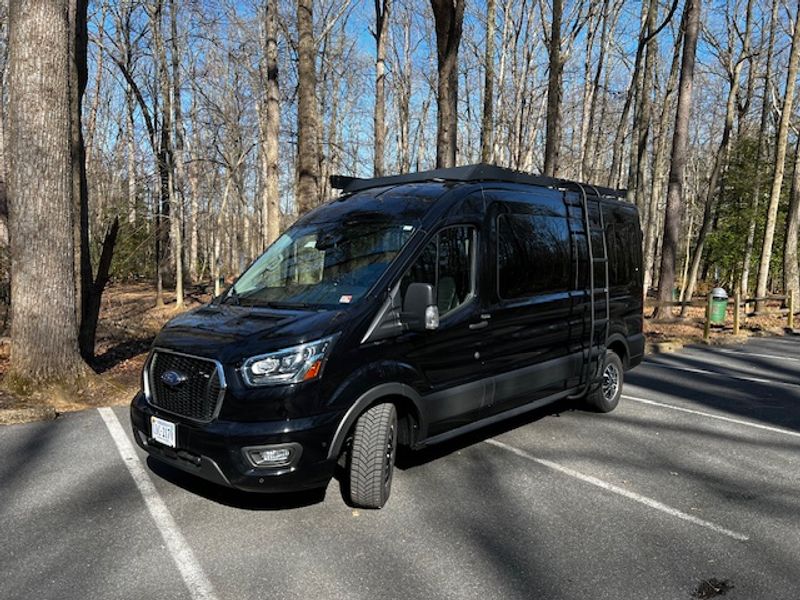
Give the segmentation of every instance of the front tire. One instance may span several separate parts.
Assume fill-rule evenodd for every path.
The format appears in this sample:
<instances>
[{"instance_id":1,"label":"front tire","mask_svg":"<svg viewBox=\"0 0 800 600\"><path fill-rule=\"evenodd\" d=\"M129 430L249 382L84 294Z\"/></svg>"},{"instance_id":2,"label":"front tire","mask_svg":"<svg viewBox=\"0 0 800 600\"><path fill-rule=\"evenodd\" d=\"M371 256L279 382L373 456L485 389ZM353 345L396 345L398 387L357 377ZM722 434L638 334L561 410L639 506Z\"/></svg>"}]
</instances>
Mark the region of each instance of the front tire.
<instances>
[{"instance_id":1,"label":"front tire","mask_svg":"<svg viewBox=\"0 0 800 600\"><path fill-rule=\"evenodd\" d=\"M389 402L375 406L364 412L356 422L351 452L349 469L350 499L354 506L375 509L382 508L389 498L396 454L398 421L396 407Z\"/></svg>"},{"instance_id":2,"label":"front tire","mask_svg":"<svg viewBox=\"0 0 800 600\"><path fill-rule=\"evenodd\" d=\"M601 382L587 393L585 400L588 406L597 412L606 413L613 411L619 403L623 385L624 371L621 358L614 352L609 350L606 354Z\"/></svg>"}]
</instances>

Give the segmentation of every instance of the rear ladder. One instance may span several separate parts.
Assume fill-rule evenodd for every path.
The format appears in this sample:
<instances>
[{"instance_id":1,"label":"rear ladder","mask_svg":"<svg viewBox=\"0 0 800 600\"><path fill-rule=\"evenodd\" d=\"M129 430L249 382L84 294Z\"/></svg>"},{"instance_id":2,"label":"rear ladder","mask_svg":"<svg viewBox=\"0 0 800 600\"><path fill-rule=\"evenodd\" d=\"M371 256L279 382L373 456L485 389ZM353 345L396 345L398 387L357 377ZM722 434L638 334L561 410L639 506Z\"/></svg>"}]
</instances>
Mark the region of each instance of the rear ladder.
<instances>
[{"instance_id":1,"label":"rear ladder","mask_svg":"<svg viewBox=\"0 0 800 600\"><path fill-rule=\"evenodd\" d=\"M578 197L577 202L572 197L566 196L568 211L567 223L574 246L573 251L576 258L582 243L587 250L587 268L589 296L589 337L582 336L583 364L581 378L581 390L574 396L581 396L586 393L591 385L600 380L605 358L610 322L609 269L604 219L600 201L588 200L585 186L575 182L574 187ZM574 227L573 218L581 223L581 227ZM577 279L576 283L580 283L580 268L576 275ZM595 206L597 214L595 219L591 212ZM574 214L572 207L579 209L578 216ZM584 327L587 321L583 318ZM602 298L598 302L598 294ZM601 196L595 191L596 197Z\"/></svg>"}]
</instances>

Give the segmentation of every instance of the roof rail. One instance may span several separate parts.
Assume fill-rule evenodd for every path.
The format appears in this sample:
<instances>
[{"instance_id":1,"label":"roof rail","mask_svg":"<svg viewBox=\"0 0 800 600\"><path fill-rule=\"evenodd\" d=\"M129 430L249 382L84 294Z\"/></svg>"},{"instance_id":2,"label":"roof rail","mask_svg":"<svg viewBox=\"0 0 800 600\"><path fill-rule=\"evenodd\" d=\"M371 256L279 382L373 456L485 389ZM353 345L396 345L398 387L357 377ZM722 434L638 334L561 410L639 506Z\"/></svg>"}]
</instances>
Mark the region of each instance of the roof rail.
<instances>
[{"instance_id":1,"label":"roof rail","mask_svg":"<svg viewBox=\"0 0 800 600\"><path fill-rule=\"evenodd\" d=\"M360 178L338 175L330 175L330 183L332 188L341 190L345 193L352 193L372 188L433 181L474 182L491 181L526 184L552 188L575 188L581 186L577 182L527 173L484 163L471 165L374 178ZM595 191L598 195L616 198L625 198L625 190L621 190L584 184L587 189Z\"/></svg>"}]
</instances>

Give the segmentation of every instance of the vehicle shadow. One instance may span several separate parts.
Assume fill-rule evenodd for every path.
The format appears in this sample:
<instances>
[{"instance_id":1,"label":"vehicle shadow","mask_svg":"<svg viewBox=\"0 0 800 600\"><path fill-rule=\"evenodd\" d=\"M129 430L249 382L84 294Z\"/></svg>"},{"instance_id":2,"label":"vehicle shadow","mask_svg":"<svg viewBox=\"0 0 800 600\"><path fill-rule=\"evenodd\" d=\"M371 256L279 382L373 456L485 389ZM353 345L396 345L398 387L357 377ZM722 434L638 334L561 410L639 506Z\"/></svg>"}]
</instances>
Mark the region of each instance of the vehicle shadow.
<instances>
[{"instance_id":1,"label":"vehicle shadow","mask_svg":"<svg viewBox=\"0 0 800 600\"><path fill-rule=\"evenodd\" d=\"M449 441L443 442L430 447L414 450L401 446L398 450L396 462L396 467L402 470L412 469L442 458L466 448L485 441L491 438L535 422L549 416L559 417L563 413L581 409L579 400L562 399L554 403L513 418L507 419L495 424L489 425L467 434L461 435Z\"/></svg>"},{"instance_id":2,"label":"vehicle shadow","mask_svg":"<svg viewBox=\"0 0 800 600\"><path fill-rule=\"evenodd\" d=\"M322 488L292 493L262 493L249 492L225 487L205 480L175 468L158 460L148 457L147 466L154 475L192 494L199 496L215 503L239 509L255 511L269 511L308 507L323 502L326 494L326 488Z\"/></svg>"}]
</instances>

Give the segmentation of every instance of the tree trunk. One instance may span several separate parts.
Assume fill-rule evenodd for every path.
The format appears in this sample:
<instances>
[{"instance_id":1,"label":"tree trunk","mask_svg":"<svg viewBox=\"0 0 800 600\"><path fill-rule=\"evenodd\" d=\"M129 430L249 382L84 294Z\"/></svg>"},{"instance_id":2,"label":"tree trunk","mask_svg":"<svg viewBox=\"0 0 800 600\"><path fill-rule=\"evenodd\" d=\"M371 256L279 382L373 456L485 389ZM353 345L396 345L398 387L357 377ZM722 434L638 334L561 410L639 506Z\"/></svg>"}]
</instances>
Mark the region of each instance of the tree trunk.
<instances>
[{"instance_id":1,"label":"tree trunk","mask_svg":"<svg viewBox=\"0 0 800 600\"><path fill-rule=\"evenodd\" d=\"M777 217L785 168L789 125L791 121L798 69L800 62L800 21L796 21L792 38L792 43L786 82L786 89L778 129L774 170L768 208L766 224L759 267L756 296L763 297L767 295L768 289L768 282ZM766 303L762 301L756 303L756 312L762 311Z\"/></svg>"},{"instance_id":2,"label":"tree trunk","mask_svg":"<svg viewBox=\"0 0 800 600\"><path fill-rule=\"evenodd\" d=\"M644 202L645 154L647 149L651 118L651 91L653 84L656 54L658 53L658 47L655 32L657 26L658 8L658 0L650 0L646 13L646 23L642 30L643 34L640 43L647 37L645 45L643 70L637 79L638 83L635 92L635 105L633 119L633 130L630 151L627 190L627 200L634 203L644 212L647 207Z\"/></svg>"},{"instance_id":3,"label":"tree trunk","mask_svg":"<svg viewBox=\"0 0 800 600\"><path fill-rule=\"evenodd\" d=\"M298 212L302 214L315 207L319 202L320 177L319 142L319 111L317 103L316 90L317 85L316 62L317 47L315 42L313 28L313 0L297 0L298 59L297 142L298 146L296 203Z\"/></svg>"},{"instance_id":4,"label":"tree trunk","mask_svg":"<svg viewBox=\"0 0 800 600\"><path fill-rule=\"evenodd\" d=\"M700 20L701 0L687 0L684 10L684 40L675 125L672 147L671 160L664 225L658 298L662 303L671 301L675 278L675 265L683 212L683 181L688 144L688 127L691 108L696 50ZM655 312L659 317L662 313L662 308L658 307ZM666 308L666 314L671 315L671 310Z\"/></svg>"},{"instance_id":5,"label":"tree trunk","mask_svg":"<svg viewBox=\"0 0 800 600\"><path fill-rule=\"evenodd\" d=\"M561 136L562 75L564 64L561 54L561 27L563 8L563 0L552 0L552 16L549 43L549 64L546 119L546 131L544 165L543 171L546 176L555 177L558 171L559 155Z\"/></svg>"},{"instance_id":6,"label":"tree trunk","mask_svg":"<svg viewBox=\"0 0 800 600\"><path fill-rule=\"evenodd\" d=\"M762 88L763 92L759 129L757 135L756 178L753 195L752 208L752 216L750 220L743 261L741 292L744 297L748 295L752 256L755 242L758 208L760 203L762 182L761 171L762 162L766 151L766 132L772 107L771 100L770 87L772 76L772 62L774 55L774 46L779 4L778 0L772 0L772 5L766 55L766 63Z\"/></svg>"},{"instance_id":7,"label":"tree trunk","mask_svg":"<svg viewBox=\"0 0 800 600\"><path fill-rule=\"evenodd\" d=\"M119 220L116 216L104 237L96 276L92 284L85 309L79 333L79 342L81 347L89 348L91 352L90 356L93 357L97 328L101 306L102 294L110 278L110 269L119 228Z\"/></svg>"},{"instance_id":8,"label":"tree trunk","mask_svg":"<svg viewBox=\"0 0 800 600\"><path fill-rule=\"evenodd\" d=\"M68 7L66 0L18 0L10 4L7 137L8 193L10 208L11 262L12 280L11 367L6 380L21 387L58 379L76 379L85 372L78 345L74 258L75 246L72 212L72 182L70 74L71 70Z\"/></svg>"},{"instance_id":9,"label":"tree trunk","mask_svg":"<svg viewBox=\"0 0 800 600\"><path fill-rule=\"evenodd\" d=\"M385 71L386 45L388 34L388 21L391 4L391 0L375 0L375 10L376 16L374 37L376 42L376 69L374 119L374 177L384 176L384 149L386 133L385 116Z\"/></svg>"},{"instance_id":10,"label":"tree trunk","mask_svg":"<svg viewBox=\"0 0 800 600\"><path fill-rule=\"evenodd\" d=\"M3 259L6 260L5 252L7 251L9 243L8 220L8 206L6 190L5 129L5 109L0 102L0 247L3 251ZM7 62L5 52L0 57L0 98L5 98L5 75ZM7 282L8 271L5 265L0 274L0 286L4 286Z\"/></svg>"},{"instance_id":11,"label":"tree trunk","mask_svg":"<svg viewBox=\"0 0 800 600\"><path fill-rule=\"evenodd\" d=\"M184 306L183 222L184 192L186 179L185 166L185 131L183 120L181 93L180 62L177 10L177 4L175 0L170 0L170 26L172 79L171 83L174 126L174 143L173 158L174 168L170 198L171 202L171 232L174 243L173 249L175 264L176 309Z\"/></svg>"},{"instance_id":12,"label":"tree trunk","mask_svg":"<svg viewBox=\"0 0 800 600\"><path fill-rule=\"evenodd\" d=\"M790 201L787 215L786 232L784 242L783 271L784 277L784 292L792 291L796 302L800 302L800 270L798 266L798 238L800 227L800 138L796 145Z\"/></svg>"},{"instance_id":13,"label":"tree trunk","mask_svg":"<svg viewBox=\"0 0 800 600\"><path fill-rule=\"evenodd\" d=\"M703 219L698 235L692 259L690 272L686 283L687 299L691 300L695 287L700 264L703 252L705 239L711 230L712 218L717 191L723 171L729 159L731 135L733 128L736 111L736 101L739 90L741 72L744 62L742 56L736 63L728 65L729 85L729 92L726 105L726 112L722 135L719 148L714 157L714 163L706 194ZM684 305L681 309L681 316L685 316L686 308ZM730 48L731 62L733 61L733 48Z\"/></svg>"},{"instance_id":14,"label":"tree trunk","mask_svg":"<svg viewBox=\"0 0 800 600\"><path fill-rule=\"evenodd\" d=\"M456 163L458 112L458 51L462 35L465 0L430 0L434 16L437 46L438 85L437 96L437 153L436 164L437 168L453 167Z\"/></svg>"},{"instance_id":15,"label":"tree trunk","mask_svg":"<svg viewBox=\"0 0 800 600\"><path fill-rule=\"evenodd\" d=\"M681 54L681 47L683 36L683 30L679 29L674 48L659 121L659 135L653 160L653 173L648 213L649 217L646 224L644 240L644 277L643 287L645 296L656 279L654 272L656 268L658 226L661 213L658 209L659 201L662 196L666 174L667 135L672 98L677 84Z\"/></svg>"},{"instance_id":16,"label":"tree trunk","mask_svg":"<svg viewBox=\"0 0 800 600\"><path fill-rule=\"evenodd\" d=\"M277 17L278 11L277 0L268 0L266 10L264 50L264 62L266 73L266 107L262 108L265 114L262 136L262 171L264 182L262 205L263 219L264 217L263 232L266 247L277 239L281 231L280 220L279 173L278 169L279 151L279 133L280 117L277 29Z\"/></svg>"},{"instance_id":17,"label":"tree trunk","mask_svg":"<svg viewBox=\"0 0 800 600\"><path fill-rule=\"evenodd\" d=\"M592 60L595 41L597 33L597 26L600 25L604 30L608 15L610 0L603 0L603 8L597 19L597 23L589 20L586 36L583 70L583 90L582 94L580 128L579 132L577 177L578 181L585 181L586 167L585 163L589 136L589 129L593 115L589 116L594 106L597 88L592 75ZM606 42L601 38L601 46ZM604 52L601 47L601 55Z\"/></svg>"},{"instance_id":18,"label":"tree trunk","mask_svg":"<svg viewBox=\"0 0 800 600\"><path fill-rule=\"evenodd\" d=\"M496 4L496 0L487 0L486 15L487 20L486 33L486 41L484 61L484 71L483 108L481 130L481 163L493 163L493 144L494 122L493 114L494 100L494 55Z\"/></svg>"},{"instance_id":19,"label":"tree trunk","mask_svg":"<svg viewBox=\"0 0 800 600\"><path fill-rule=\"evenodd\" d=\"M82 103L88 80L88 68L87 61L88 41L87 22L88 0L68 0L68 9L70 62L69 67L71 164L72 168L73 233L75 253L74 257L77 320L79 328L87 310L92 283L92 274L89 239L88 183L86 169L86 153L82 128ZM93 349L81 346L80 351L84 358L89 359L93 354Z\"/></svg>"}]
</instances>

